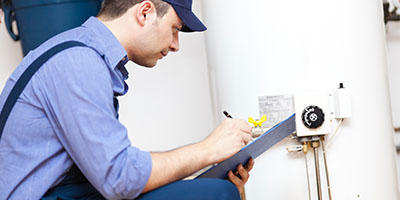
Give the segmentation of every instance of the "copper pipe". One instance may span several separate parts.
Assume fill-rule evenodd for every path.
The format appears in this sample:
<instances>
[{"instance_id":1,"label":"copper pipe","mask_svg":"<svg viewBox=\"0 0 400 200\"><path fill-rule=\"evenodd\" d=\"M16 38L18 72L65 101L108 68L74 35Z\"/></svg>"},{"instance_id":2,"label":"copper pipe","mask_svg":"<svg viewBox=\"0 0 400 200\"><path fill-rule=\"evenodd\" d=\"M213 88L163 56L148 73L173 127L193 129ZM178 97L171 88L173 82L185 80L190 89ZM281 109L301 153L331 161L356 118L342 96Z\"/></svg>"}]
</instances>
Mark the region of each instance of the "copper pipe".
<instances>
[{"instance_id":1,"label":"copper pipe","mask_svg":"<svg viewBox=\"0 0 400 200\"><path fill-rule=\"evenodd\" d=\"M318 153L319 141L313 141L312 144L312 146L314 150L315 168L316 172L317 186L318 196L318 200L322 200L322 196L321 183L320 173L319 164L319 155Z\"/></svg>"}]
</instances>

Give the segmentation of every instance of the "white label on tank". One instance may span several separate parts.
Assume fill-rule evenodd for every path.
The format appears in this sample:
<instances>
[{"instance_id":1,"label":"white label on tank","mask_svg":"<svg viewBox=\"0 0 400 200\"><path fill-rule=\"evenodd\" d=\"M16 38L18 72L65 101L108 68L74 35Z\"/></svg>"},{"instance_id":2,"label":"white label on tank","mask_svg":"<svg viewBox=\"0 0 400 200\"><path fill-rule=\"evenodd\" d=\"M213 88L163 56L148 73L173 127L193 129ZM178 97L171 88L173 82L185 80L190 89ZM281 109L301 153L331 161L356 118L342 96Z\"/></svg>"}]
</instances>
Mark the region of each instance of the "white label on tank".
<instances>
[{"instance_id":1,"label":"white label on tank","mask_svg":"<svg viewBox=\"0 0 400 200\"><path fill-rule=\"evenodd\" d=\"M263 123L263 127L271 127L277 123L285 119L294 113L294 110L293 95L276 95L274 96L259 96L259 105L260 117L265 114L267 117L267 121Z\"/></svg>"}]
</instances>

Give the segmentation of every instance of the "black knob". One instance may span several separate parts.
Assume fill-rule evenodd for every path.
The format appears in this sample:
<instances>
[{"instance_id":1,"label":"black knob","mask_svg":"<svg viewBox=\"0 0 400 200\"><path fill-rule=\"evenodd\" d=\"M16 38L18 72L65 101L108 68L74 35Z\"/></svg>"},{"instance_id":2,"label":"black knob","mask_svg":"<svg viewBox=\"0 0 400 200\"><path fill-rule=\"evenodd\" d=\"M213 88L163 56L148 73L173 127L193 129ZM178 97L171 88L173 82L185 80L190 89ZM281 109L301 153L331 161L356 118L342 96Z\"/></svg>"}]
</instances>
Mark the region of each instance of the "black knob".
<instances>
[{"instance_id":1,"label":"black knob","mask_svg":"<svg viewBox=\"0 0 400 200\"><path fill-rule=\"evenodd\" d=\"M323 124L324 120L324 116L325 116L322 109L317 106L313 105L312 105L305 108L302 113L302 121L305 126L312 129L315 129L319 127Z\"/></svg>"}]
</instances>

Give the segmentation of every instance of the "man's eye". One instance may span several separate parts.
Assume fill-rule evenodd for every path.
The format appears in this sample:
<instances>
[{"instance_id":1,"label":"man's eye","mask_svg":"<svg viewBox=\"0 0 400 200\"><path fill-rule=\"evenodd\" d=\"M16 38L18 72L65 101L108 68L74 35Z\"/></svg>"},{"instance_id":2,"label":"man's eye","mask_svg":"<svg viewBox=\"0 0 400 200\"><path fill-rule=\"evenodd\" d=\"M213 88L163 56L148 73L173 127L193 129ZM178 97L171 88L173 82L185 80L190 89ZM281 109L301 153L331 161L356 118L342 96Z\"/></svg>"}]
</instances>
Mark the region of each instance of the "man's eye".
<instances>
[{"instance_id":1,"label":"man's eye","mask_svg":"<svg viewBox=\"0 0 400 200\"><path fill-rule=\"evenodd\" d=\"M183 26L181 27L177 26L173 26L175 32L180 32L182 30Z\"/></svg>"}]
</instances>

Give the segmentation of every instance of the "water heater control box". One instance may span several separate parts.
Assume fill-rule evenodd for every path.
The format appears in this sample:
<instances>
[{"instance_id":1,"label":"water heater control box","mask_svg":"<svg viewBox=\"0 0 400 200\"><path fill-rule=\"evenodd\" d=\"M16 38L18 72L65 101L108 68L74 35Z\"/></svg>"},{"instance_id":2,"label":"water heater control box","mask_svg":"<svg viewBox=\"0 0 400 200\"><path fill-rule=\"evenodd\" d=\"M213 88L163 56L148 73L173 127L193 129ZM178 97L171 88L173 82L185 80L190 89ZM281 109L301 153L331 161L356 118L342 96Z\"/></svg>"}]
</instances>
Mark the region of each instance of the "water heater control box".
<instances>
[{"instance_id":1,"label":"water heater control box","mask_svg":"<svg viewBox=\"0 0 400 200\"><path fill-rule=\"evenodd\" d=\"M329 93L321 92L310 92L308 93L294 94L294 104L296 116L296 122L297 136L300 137L320 135L325 135L331 132L331 125L330 127L331 116L329 96Z\"/></svg>"}]
</instances>

